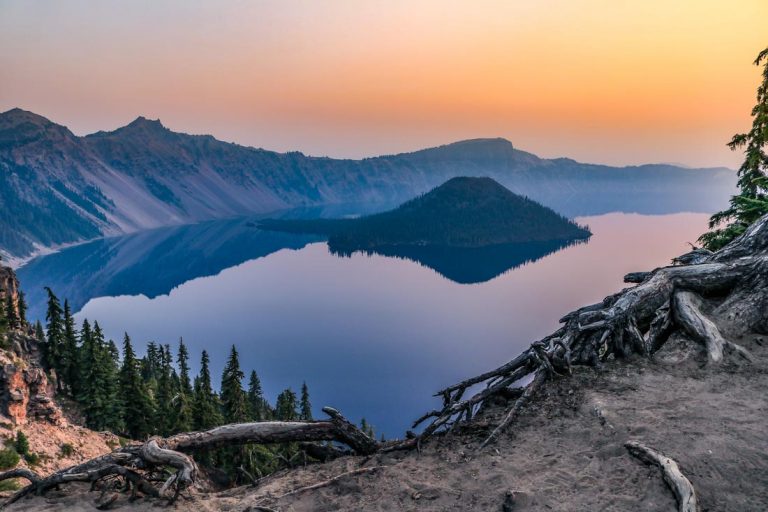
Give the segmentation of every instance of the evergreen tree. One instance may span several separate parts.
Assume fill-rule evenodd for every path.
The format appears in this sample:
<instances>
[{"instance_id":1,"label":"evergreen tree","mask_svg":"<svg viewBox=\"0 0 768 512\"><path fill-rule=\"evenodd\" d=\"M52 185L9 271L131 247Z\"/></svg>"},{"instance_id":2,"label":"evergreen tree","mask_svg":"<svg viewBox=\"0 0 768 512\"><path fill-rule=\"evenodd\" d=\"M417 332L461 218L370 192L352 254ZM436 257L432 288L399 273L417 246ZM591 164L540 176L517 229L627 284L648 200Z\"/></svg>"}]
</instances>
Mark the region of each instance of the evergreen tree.
<instances>
[{"instance_id":1,"label":"evergreen tree","mask_svg":"<svg viewBox=\"0 0 768 512\"><path fill-rule=\"evenodd\" d=\"M106 404L104 410L105 427L116 432L124 430L124 425L119 394L120 353L116 345L113 340L109 340L107 343L99 345L105 348L102 353L102 359L106 383L105 388ZM94 332L98 331L99 339L103 340L103 335L100 328L96 322Z\"/></svg>"},{"instance_id":2,"label":"evergreen tree","mask_svg":"<svg viewBox=\"0 0 768 512\"><path fill-rule=\"evenodd\" d=\"M710 230L698 239L709 250L718 250L743 233L755 221L768 212L768 153L764 150L768 144L768 47L758 55L754 63L757 67L763 64L762 81L757 90L757 102L752 111L753 123L750 132L735 135L728 145L732 150L745 148L745 159L738 171L739 194L732 197L729 208L713 215L709 223Z\"/></svg>"},{"instance_id":3,"label":"evergreen tree","mask_svg":"<svg viewBox=\"0 0 768 512\"><path fill-rule=\"evenodd\" d=\"M218 402L218 397L213 393L209 367L209 358L207 352L204 350L201 357L201 367L199 376L195 379L192 406L193 422L195 430L205 430L221 424L222 420Z\"/></svg>"},{"instance_id":4,"label":"evergreen tree","mask_svg":"<svg viewBox=\"0 0 768 512\"><path fill-rule=\"evenodd\" d=\"M35 337L38 342L43 349L46 342L46 339L44 330L41 322L38 319L35 324Z\"/></svg>"},{"instance_id":5,"label":"evergreen tree","mask_svg":"<svg viewBox=\"0 0 768 512\"><path fill-rule=\"evenodd\" d=\"M59 392L63 391L63 385L61 377L62 369L61 361L65 343L64 336L64 324L62 316L63 312L60 303L58 299L50 288L46 287L45 289L48 295L47 312L46 316L47 326L47 340L44 353L47 367L55 370L57 374L56 385Z\"/></svg>"},{"instance_id":6,"label":"evergreen tree","mask_svg":"<svg viewBox=\"0 0 768 512\"><path fill-rule=\"evenodd\" d=\"M7 318L6 311L5 303L0 301L0 333L3 333L9 327L9 323Z\"/></svg>"},{"instance_id":7,"label":"evergreen tree","mask_svg":"<svg viewBox=\"0 0 768 512\"><path fill-rule=\"evenodd\" d=\"M362 418L360 425L360 428L362 432L366 434L373 439L375 439L375 433L372 425L367 422L365 418Z\"/></svg>"},{"instance_id":8,"label":"evergreen tree","mask_svg":"<svg viewBox=\"0 0 768 512\"><path fill-rule=\"evenodd\" d=\"M245 393L242 386L242 382L244 375L240 367L238 354L234 344L231 349L230 354L222 375L221 388L221 395L222 409L225 422L230 423L236 423L248 421L248 408Z\"/></svg>"},{"instance_id":9,"label":"evergreen tree","mask_svg":"<svg viewBox=\"0 0 768 512\"><path fill-rule=\"evenodd\" d=\"M142 439L152 433L153 429L151 424L154 413L152 401L141 375L139 362L136 358L129 336L126 334L124 339L123 362L119 375L121 404L122 414L126 432L132 439Z\"/></svg>"},{"instance_id":10,"label":"evergreen tree","mask_svg":"<svg viewBox=\"0 0 768 512\"><path fill-rule=\"evenodd\" d=\"M17 433L15 440L14 445L15 450L19 455L26 456L30 454L30 448L27 436L20 430Z\"/></svg>"},{"instance_id":11,"label":"evergreen tree","mask_svg":"<svg viewBox=\"0 0 768 512\"><path fill-rule=\"evenodd\" d=\"M247 397L251 419L255 421L263 421L268 419L268 405L264 397L259 377L253 369L250 374Z\"/></svg>"},{"instance_id":12,"label":"evergreen tree","mask_svg":"<svg viewBox=\"0 0 768 512\"><path fill-rule=\"evenodd\" d=\"M90 395L93 387L92 375L95 363L96 355L94 347L94 339L90 324L88 320L84 319L81 327L80 336L80 341L81 345L78 354L78 380L80 383L75 397L78 402L85 405L91 401Z\"/></svg>"},{"instance_id":13,"label":"evergreen tree","mask_svg":"<svg viewBox=\"0 0 768 512\"><path fill-rule=\"evenodd\" d=\"M19 290L18 295L18 315L20 319L22 326L27 325L27 321L26 317L27 307L25 295L23 291Z\"/></svg>"},{"instance_id":14,"label":"evergreen tree","mask_svg":"<svg viewBox=\"0 0 768 512\"><path fill-rule=\"evenodd\" d=\"M68 300L65 299L64 306L64 332L62 349L61 354L61 371L60 378L69 391L71 395L75 396L78 390L76 390L78 379L78 354L77 333L75 327Z\"/></svg>"},{"instance_id":15,"label":"evergreen tree","mask_svg":"<svg viewBox=\"0 0 768 512\"><path fill-rule=\"evenodd\" d=\"M298 419L298 415L296 410L297 402L296 394L289 388L279 394L276 401L275 412L276 418L281 421L294 421Z\"/></svg>"},{"instance_id":16,"label":"evergreen tree","mask_svg":"<svg viewBox=\"0 0 768 512\"><path fill-rule=\"evenodd\" d=\"M155 427L161 435L168 435L172 429L175 416L172 401L175 395L174 376L174 371L172 367L172 357L170 351L170 346L159 346L159 375L157 383L156 402L156 414Z\"/></svg>"},{"instance_id":17,"label":"evergreen tree","mask_svg":"<svg viewBox=\"0 0 768 512\"><path fill-rule=\"evenodd\" d=\"M309 421L313 419L310 400L309 395L308 387L305 381L301 388L300 411L300 419L302 420Z\"/></svg>"},{"instance_id":18,"label":"evergreen tree","mask_svg":"<svg viewBox=\"0 0 768 512\"><path fill-rule=\"evenodd\" d=\"M193 392L189 374L189 368L188 361L189 357L187 349L182 339L180 339L177 355L177 361L179 369L179 382L177 394L174 403L174 409L173 432L184 432L193 429L192 404L192 398Z\"/></svg>"},{"instance_id":19,"label":"evergreen tree","mask_svg":"<svg viewBox=\"0 0 768 512\"><path fill-rule=\"evenodd\" d=\"M6 298L4 307L5 309L5 316L7 324L10 329L17 329L21 327L20 322L12 295L10 293L6 293Z\"/></svg>"},{"instance_id":20,"label":"evergreen tree","mask_svg":"<svg viewBox=\"0 0 768 512\"><path fill-rule=\"evenodd\" d=\"M152 395L155 395L160 374L161 360L161 348L154 342L147 342L146 354L140 361L141 373L143 380L147 383L147 388Z\"/></svg>"},{"instance_id":21,"label":"evergreen tree","mask_svg":"<svg viewBox=\"0 0 768 512\"><path fill-rule=\"evenodd\" d=\"M119 354L116 347L112 341L107 343L97 321L92 331L87 321L84 320L81 337L82 342L81 355L82 376L84 384L80 388L79 396L86 418L87 425L94 430L105 430L120 431L123 427L118 397L119 375L118 367L119 363Z\"/></svg>"},{"instance_id":22,"label":"evergreen tree","mask_svg":"<svg viewBox=\"0 0 768 512\"><path fill-rule=\"evenodd\" d=\"M189 361L189 354L185 344L180 337L177 355L177 361L179 369L179 373L180 389L188 395L192 395L192 388L191 384L188 359Z\"/></svg>"}]
</instances>

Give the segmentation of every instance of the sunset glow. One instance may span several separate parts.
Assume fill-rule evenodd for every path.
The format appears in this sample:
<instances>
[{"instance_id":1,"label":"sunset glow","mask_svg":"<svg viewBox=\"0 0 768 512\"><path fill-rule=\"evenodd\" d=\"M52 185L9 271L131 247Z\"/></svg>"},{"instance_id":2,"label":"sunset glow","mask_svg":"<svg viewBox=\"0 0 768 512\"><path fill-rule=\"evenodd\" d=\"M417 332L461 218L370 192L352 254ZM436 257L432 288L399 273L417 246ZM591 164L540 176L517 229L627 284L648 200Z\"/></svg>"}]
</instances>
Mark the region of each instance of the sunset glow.
<instances>
[{"instance_id":1,"label":"sunset glow","mask_svg":"<svg viewBox=\"0 0 768 512\"><path fill-rule=\"evenodd\" d=\"M410 150L466 138L497 136L509 138L515 146L546 157L567 156L584 161L615 164L674 162L697 166L738 165L739 157L724 146L733 133L747 129L759 72L750 62L768 42L768 3L764 0L717 1L713 0L643 1L574 0L516 1L285 1L215 2L188 1L70 2L0 1L0 112L16 106L36 112L81 133L117 128L139 115L161 119L171 130L212 134L222 139L277 150L299 150L309 154L357 157Z\"/></svg>"}]
</instances>

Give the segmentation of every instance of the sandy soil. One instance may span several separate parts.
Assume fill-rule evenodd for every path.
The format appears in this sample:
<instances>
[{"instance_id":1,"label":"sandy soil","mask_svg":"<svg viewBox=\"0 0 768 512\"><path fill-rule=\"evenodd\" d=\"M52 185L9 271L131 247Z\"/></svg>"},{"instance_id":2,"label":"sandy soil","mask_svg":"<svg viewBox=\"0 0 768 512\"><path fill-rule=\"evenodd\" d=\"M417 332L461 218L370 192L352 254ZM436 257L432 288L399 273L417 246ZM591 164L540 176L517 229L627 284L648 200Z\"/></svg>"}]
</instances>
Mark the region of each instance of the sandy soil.
<instances>
[{"instance_id":1,"label":"sandy soil","mask_svg":"<svg viewBox=\"0 0 768 512\"><path fill-rule=\"evenodd\" d=\"M625 362L610 362L600 371L580 367L572 377L553 380L510 429L495 444L478 453L477 446L504 410L504 403L490 408L471 427L426 443L421 452L378 455L368 459L351 457L275 475L257 487L244 487L182 500L175 505L176 510L217 511L395 511L479 510L484 511L676 511L673 495L663 482L658 469L646 466L629 455L622 443L635 439L676 459L699 493L701 511L765 511L768 503L768 338L751 337L739 340L758 357L753 365L732 356L719 366L705 366L699 348L674 339L651 361L637 357ZM87 488L71 486L43 497L21 501L9 510L93 510L99 493L87 493ZM321 488L282 495L353 470L381 466L377 469L342 477ZM114 506L124 510L152 508L150 502L121 499Z\"/></svg>"}]
</instances>

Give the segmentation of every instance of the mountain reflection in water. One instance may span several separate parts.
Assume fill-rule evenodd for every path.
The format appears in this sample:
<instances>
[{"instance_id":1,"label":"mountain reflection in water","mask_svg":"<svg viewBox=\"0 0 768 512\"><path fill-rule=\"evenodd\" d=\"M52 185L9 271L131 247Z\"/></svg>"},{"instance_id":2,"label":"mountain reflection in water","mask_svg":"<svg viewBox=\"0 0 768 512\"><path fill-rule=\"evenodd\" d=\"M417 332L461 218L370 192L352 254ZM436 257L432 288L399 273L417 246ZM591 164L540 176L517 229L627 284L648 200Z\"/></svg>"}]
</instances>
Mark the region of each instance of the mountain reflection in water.
<instances>
[{"instance_id":1,"label":"mountain reflection in water","mask_svg":"<svg viewBox=\"0 0 768 512\"><path fill-rule=\"evenodd\" d=\"M553 241L507 244L473 248L438 246L385 246L363 251L345 251L330 247L332 253L341 257L348 257L355 252L361 252L368 255L379 255L413 261L436 272L449 280L461 284L473 284L489 281L511 270L535 261L560 250L581 243L589 243L583 239L575 241Z\"/></svg>"}]
</instances>

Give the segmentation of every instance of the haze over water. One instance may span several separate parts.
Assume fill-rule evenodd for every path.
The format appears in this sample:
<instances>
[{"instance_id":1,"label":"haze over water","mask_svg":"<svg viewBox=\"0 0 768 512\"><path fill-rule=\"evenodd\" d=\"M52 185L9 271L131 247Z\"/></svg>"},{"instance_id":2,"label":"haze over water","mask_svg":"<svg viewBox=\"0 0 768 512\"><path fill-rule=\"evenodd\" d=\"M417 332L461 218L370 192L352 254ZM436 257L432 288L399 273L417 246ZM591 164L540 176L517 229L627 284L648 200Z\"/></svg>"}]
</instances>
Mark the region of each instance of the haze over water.
<instances>
[{"instance_id":1,"label":"haze over water","mask_svg":"<svg viewBox=\"0 0 768 512\"><path fill-rule=\"evenodd\" d=\"M683 253L705 228L708 215L683 213L654 216L616 213L576 219L590 226L594 234L590 241L554 252L483 282L462 285L414 261L377 255L342 258L330 254L325 243L314 238L261 233L248 222L222 221L193 229L229 233L227 240L241 242L227 246L228 261L218 261L223 236L186 235L199 243L195 248L180 232L150 234L170 259L161 264L178 272L178 282L161 283L168 272L147 262L124 259L119 246L148 245L147 239L113 239L77 247L37 260L19 271L22 283L31 297L40 297L38 287L50 283L63 299L78 265L93 278L84 281L77 319L99 320L107 336L119 341L128 330L140 355L149 340L175 345L181 335L192 353L193 372L198 370L200 350L208 349L216 384L231 344L237 345L245 372L256 369L271 403L282 389L308 383L316 416L323 405L332 405L357 422L364 417L388 437L402 436L412 420L437 404L431 395L442 386L497 366L518 354L526 345L556 329L560 316L621 289L623 274L669 264L670 258ZM207 257L207 271L196 267L199 257ZM31 309L40 312L42 305L33 301Z\"/></svg>"}]
</instances>

